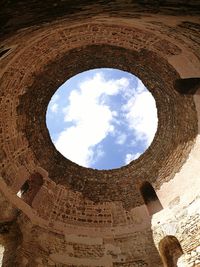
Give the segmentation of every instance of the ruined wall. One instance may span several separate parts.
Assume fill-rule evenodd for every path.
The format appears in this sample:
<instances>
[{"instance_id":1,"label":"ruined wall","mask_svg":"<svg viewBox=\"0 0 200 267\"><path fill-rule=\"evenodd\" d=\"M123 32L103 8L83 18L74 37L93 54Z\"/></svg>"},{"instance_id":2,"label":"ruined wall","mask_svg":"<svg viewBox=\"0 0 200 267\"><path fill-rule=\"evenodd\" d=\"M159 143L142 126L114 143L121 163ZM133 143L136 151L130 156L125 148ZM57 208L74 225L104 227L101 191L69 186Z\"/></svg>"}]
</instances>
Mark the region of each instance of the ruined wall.
<instances>
[{"instance_id":1,"label":"ruined wall","mask_svg":"<svg viewBox=\"0 0 200 267\"><path fill-rule=\"evenodd\" d=\"M2 98L2 110L4 110L1 122L2 128L2 176L7 180L7 184L12 184L16 176L21 177L20 169L23 165L30 174L38 165L47 170L51 179L64 185L69 185L75 190L81 191L86 196L95 201L121 200L127 208L143 203L137 188L145 180L150 181L158 189L165 179L169 180L180 167L187 157L197 133L197 126L196 113L192 97L180 95L174 90L173 83L179 76L178 72L167 61L173 58L181 57L185 49L180 42L176 45L169 41L169 37L162 36L158 29L157 36L150 26L152 23L139 23L138 28L130 27L136 23L129 20L119 27L119 22L113 20L106 23L94 23L70 28L66 22L45 27L27 34L24 32L17 35L15 40L8 40L14 44L20 42L14 51L16 55L7 66L2 79L2 87L7 96ZM45 120L45 116L47 105L52 95L62 82L81 71L97 67L115 67L132 72L139 76L155 97L158 110L158 130L151 146L142 157L126 166L116 170L104 171L99 171L83 168L67 160L56 151L50 139ZM188 48L191 55L183 58L187 69L195 75L198 69L197 59ZM11 54L1 60L5 65L4 59L7 60ZM190 64L194 61L194 67L190 70ZM20 44L26 47L21 50ZM156 48L159 42L160 47ZM168 48L169 53L165 54ZM180 31L177 29L176 34ZM183 109L187 111L183 113ZM95 186L96 190L92 190Z\"/></svg>"},{"instance_id":2,"label":"ruined wall","mask_svg":"<svg viewBox=\"0 0 200 267\"><path fill-rule=\"evenodd\" d=\"M159 6L155 3L130 3L130 1L110 1L106 4L101 1L94 3L76 1L72 3L68 0L68 8L62 3L48 1L50 5L35 1L29 6L16 3L11 6L9 2L4 1L4 19L0 24L4 26L1 36L0 61L0 108L1 112L0 125L0 167L1 213L0 222L3 229L8 229L1 242L4 249L3 266L20 266L40 267L44 266L91 267L162 267L158 251L159 242L168 235L175 236L180 243L183 253L178 264L182 267L199 266L200 211L199 196L200 107L199 90L194 95L184 95L177 92L174 85L177 79L199 77L200 70L198 1L191 1L190 5L184 2L174 5L169 0ZM56 150L51 142L45 121L46 108L51 97L57 89L65 80L82 71L98 67L114 67L131 72L139 77L154 96L158 111L158 130L151 146L140 158L121 168L107 171L101 171L84 168L66 159ZM150 217L140 192L140 185L147 180L155 189L164 209ZM29 186L26 193L19 193L25 183ZM43 180L34 186L33 175ZM19 7L28 13L19 16ZM12 12L16 15L14 20L9 19ZM13 250L17 252L11 258L9 252ZM36 16L40 10L40 16Z\"/></svg>"},{"instance_id":3,"label":"ruined wall","mask_svg":"<svg viewBox=\"0 0 200 267\"><path fill-rule=\"evenodd\" d=\"M157 193L162 202L164 209L153 216L152 225L154 240L157 246L162 239L167 235L171 235L176 236L180 243L184 253L180 260L180 264L188 266L200 266L200 208L199 210L200 204L200 179L199 175L200 171L199 161L200 155L200 136L198 135L196 142L186 162L178 173L174 176L173 180L163 184L161 188ZM194 97L198 118L200 118L200 95L199 90L195 93Z\"/></svg>"}]
</instances>

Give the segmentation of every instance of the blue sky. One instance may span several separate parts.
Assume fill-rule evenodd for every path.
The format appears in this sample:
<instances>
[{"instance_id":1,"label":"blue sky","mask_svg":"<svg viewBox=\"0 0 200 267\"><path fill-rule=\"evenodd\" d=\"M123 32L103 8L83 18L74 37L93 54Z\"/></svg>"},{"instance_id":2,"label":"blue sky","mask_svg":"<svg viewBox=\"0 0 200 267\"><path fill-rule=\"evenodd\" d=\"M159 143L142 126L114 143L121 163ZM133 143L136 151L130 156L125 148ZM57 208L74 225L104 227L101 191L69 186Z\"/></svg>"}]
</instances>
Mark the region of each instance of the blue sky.
<instances>
[{"instance_id":1,"label":"blue sky","mask_svg":"<svg viewBox=\"0 0 200 267\"><path fill-rule=\"evenodd\" d=\"M46 120L52 141L59 152L72 161L82 166L97 169L109 169L118 168L127 164L131 161L137 158L146 150L153 140L157 127L157 112L154 98L137 77L129 73L114 69L107 69L103 68L83 72L66 81L56 92L51 99L47 109Z\"/></svg>"}]
</instances>

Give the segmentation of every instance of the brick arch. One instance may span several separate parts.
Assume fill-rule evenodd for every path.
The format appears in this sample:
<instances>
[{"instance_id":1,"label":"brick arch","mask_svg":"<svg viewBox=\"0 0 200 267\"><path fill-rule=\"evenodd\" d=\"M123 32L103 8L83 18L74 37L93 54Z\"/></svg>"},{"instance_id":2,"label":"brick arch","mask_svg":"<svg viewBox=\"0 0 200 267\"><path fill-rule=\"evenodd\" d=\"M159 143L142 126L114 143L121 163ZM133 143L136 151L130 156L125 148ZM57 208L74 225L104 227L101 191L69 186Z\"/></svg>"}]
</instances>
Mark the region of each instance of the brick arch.
<instances>
[{"instance_id":1,"label":"brick arch","mask_svg":"<svg viewBox=\"0 0 200 267\"><path fill-rule=\"evenodd\" d=\"M159 243L159 250L164 266L165 267L177 267L177 262L183 253L183 251L180 243L176 237L171 235L164 237Z\"/></svg>"},{"instance_id":2,"label":"brick arch","mask_svg":"<svg viewBox=\"0 0 200 267\"><path fill-rule=\"evenodd\" d=\"M195 94L198 89L199 87L200 89L200 78L198 77L192 77L190 78L178 79L174 82L174 86L177 91L182 94L187 94L185 95L190 94Z\"/></svg>"},{"instance_id":3,"label":"brick arch","mask_svg":"<svg viewBox=\"0 0 200 267\"><path fill-rule=\"evenodd\" d=\"M44 183L43 178L41 174L37 172L36 172L32 174L31 174L29 178L24 182L20 189L21 197L25 202L31 206L34 199L41 188L43 184Z\"/></svg>"},{"instance_id":4,"label":"brick arch","mask_svg":"<svg viewBox=\"0 0 200 267\"><path fill-rule=\"evenodd\" d=\"M162 204L161 204L159 199L153 187L150 183L146 181L147 182L143 182L140 188L141 195L142 195L144 202L146 205L147 209L149 213L149 215L152 215L163 209Z\"/></svg>"}]
</instances>

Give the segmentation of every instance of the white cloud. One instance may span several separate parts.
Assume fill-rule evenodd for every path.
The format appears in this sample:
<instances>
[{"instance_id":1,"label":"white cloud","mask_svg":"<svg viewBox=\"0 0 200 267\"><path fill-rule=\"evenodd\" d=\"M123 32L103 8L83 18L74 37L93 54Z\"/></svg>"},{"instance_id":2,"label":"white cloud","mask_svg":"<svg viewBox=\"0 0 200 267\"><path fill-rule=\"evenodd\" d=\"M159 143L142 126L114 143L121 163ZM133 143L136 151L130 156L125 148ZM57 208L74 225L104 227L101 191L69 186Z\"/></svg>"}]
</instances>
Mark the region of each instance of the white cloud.
<instances>
[{"instance_id":1,"label":"white cloud","mask_svg":"<svg viewBox=\"0 0 200 267\"><path fill-rule=\"evenodd\" d=\"M58 93L54 94L51 100L52 103L54 103L59 100L60 97Z\"/></svg>"},{"instance_id":2,"label":"white cloud","mask_svg":"<svg viewBox=\"0 0 200 267\"><path fill-rule=\"evenodd\" d=\"M104 76L101 72L97 72L93 77L80 83L77 89L72 91L69 96L68 102L63 110L64 121L70 123L70 126L62 131L58 136L54 143L56 147L64 156L77 163L84 166L89 167L104 155L104 150L100 143L104 139L109 135L116 138L115 143L120 145L124 145L128 137L126 134L126 127L117 117L121 112L127 122L127 127L136 135L135 139L130 140L130 146L137 145L138 140L142 141L146 147L151 143L157 128L157 112L154 99L151 94L147 91L142 83L138 79L138 84L136 88L130 87L130 83L131 79L126 78L106 80ZM115 110L111 110L109 97L120 93L126 102L119 113ZM52 97L49 108L52 113L57 113L59 108L59 96L58 93ZM141 153L130 154L130 153L125 156L125 163L127 164L131 161L139 157ZM124 127L125 132L121 131L118 127Z\"/></svg>"},{"instance_id":3,"label":"white cloud","mask_svg":"<svg viewBox=\"0 0 200 267\"><path fill-rule=\"evenodd\" d=\"M122 133L118 135L116 141L116 143L120 145L124 144L127 138L126 134Z\"/></svg>"},{"instance_id":4,"label":"white cloud","mask_svg":"<svg viewBox=\"0 0 200 267\"><path fill-rule=\"evenodd\" d=\"M58 112L58 106L59 108L58 104L59 96L60 95L57 94L53 95L53 96L51 100L49 108L51 112L56 113Z\"/></svg>"},{"instance_id":5,"label":"white cloud","mask_svg":"<svg viewBox=\"0 0 200 267\"><path fill-rule=\"evenodd\" d=\"M50 104L50 108L51 112L56 113L58 110L58 105L59 104L55 103L51 105Z\"/></svg>"},{"instance_id":6,"label":"white cloud","mask_svg":"<svg viewBox=\"0 0 200 267\"><path fill-rule=\"evenodd\" d=\"M146 91L144 86L141 81L138 81L138 86L136 90L136 94L130 98L126 105L123 106L123 110L125 113L124 115L129 125L129 128L133 130L136 135L136 140L141 140L145 142L146 147L148 147L152 141L154 137L155 133L157 129L157 111L154 98L153 97L150 92Z\"/></svg>"},{"instance_id":7,"label":"white cloud","mask_svg":"<svg viewBox=\"0 0 200 267\"><path fill-rule=\"evenodd\" d=\"M95 155L95 157L92 157L90 163L90 165L94 164L101 158L105 155L105 153L103 149L103 146L101 145L97 145L97 147L94 147L96 148L92 150L92 155L96 154Z\"/></svg>"},{"instance_id":8,"label":"white cloud","mask_svg":"<svg viewBox=\"0 0 200 267\"><path fill-rule=\"evenodd\" d=\"M98 144L109 134L115 132L114 121L117 114L114 110L113 112L106 103L106 97L117 94L129 85L128 79L124 78L113 80L105 80L104 76L99 71L92 79L88 79L79 84L79 89L72 91L69 97L69 105L63 109L65 122L72 122L74 125L61 132L55 143L56 148L66 157L79 164L84 166L89 167L96 157L101 157L103 153L102 148L94 154L94 147Z\"/></svg>"},{"instance_id":9,"label":"white cloud","mask_svg":"<svg viewBox=\"0 0 200 267\"><path fill-rule=\"evenodd\" d=\"M125 164L129 164L131 161L136 159L140 157L139 156L142 154L138 152L139 153L133 154L126 154L125 160Z\"/></svg>"}]
</instances>

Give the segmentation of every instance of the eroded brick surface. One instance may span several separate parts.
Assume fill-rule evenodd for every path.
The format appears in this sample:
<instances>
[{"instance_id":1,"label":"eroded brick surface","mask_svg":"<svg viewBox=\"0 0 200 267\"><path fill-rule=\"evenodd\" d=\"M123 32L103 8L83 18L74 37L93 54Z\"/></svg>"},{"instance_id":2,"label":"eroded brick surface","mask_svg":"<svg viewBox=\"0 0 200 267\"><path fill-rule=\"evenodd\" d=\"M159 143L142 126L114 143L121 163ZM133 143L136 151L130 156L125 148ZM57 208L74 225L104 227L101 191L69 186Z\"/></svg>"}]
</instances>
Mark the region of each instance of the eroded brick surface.
<instances>
[{"instance_id":1,"label":"eroded brick surface","mask_svg":"<svg viewBox=\"0 0 200 267\"><path fill-rule=\"evenodd\" d=\"M200 70L199 57L199 36L198 1L187 2L179 0L174 4L170 1L159 2L155 1L94 1L34 1L28 4L23 1L4 1L0 13L2 18L1 22L0 73L0 169L1 209L0 223L3 229L0 238L3 266L36 267L49 266L66 267L162 267L158 251L158 243L167 235L174 235L180 243L184 253L178 260L179 267L193 267L199 265L199 224L199 172L200 144L198 135L200 131L198 127L200 115L200 102L198 89L195 96L179 94L173 87L177 79L199 77ZM119 169L103 171L84 168L66 159L57 151L51 142L45 121L46 110L50 98L61 84L74 75L86 70L99 67L112 67L131 72L140 78L155 98L158 111L158 128L154 141L145 153L138 159ZM164 208L150 218L140 192L140 187L143 181L151 182ZM37 184L31 177L41 177Z\"/></svg>"}]
</instances>

